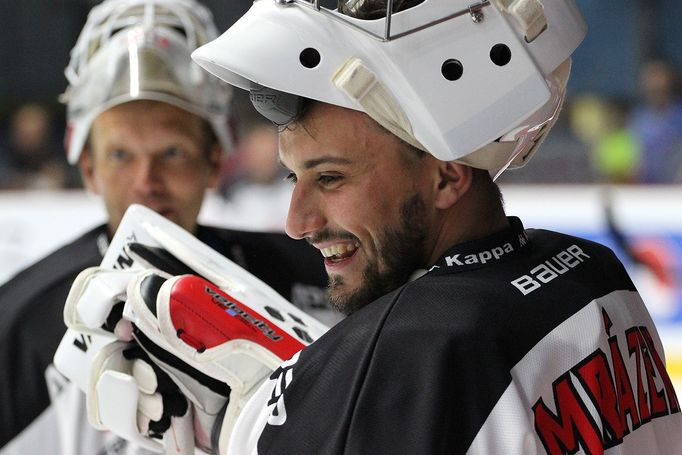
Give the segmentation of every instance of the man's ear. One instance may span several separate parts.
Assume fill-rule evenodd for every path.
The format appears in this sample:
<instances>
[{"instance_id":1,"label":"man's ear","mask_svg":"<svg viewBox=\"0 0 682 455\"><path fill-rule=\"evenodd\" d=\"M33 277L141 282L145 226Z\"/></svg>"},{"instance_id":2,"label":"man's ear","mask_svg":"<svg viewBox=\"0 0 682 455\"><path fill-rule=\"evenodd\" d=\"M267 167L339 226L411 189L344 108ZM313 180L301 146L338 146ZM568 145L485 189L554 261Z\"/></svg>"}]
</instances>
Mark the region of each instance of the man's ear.
<instances>
[{"instance_id":1,"label":"man's ear","mask_svg":"<svg viewBox=\"0 0 682 455\"><path fill-rule=\"evenodd\" d=\"M440 209L448 209L461 199L471 186L473 178L472 167L452 161L441 161L438 166L438 172L436 193L435 206Z\"/></svg>"},{"instance_id":2,"label":"man's ear","mask_svg":"<svg viewBox=\"0 0 682 455\"><path fill-rule=\"evenodd\" d=\"M84 185L90 191L96 194L99 194L99 192L94 175L94 166L91 149L87 146L82 151L77 162Z\"/></svg>"},{"instance_id":3,"label":"man's ear","mask_svg":"<svg viewBox=\"0 0 682 455\"><path fill-rule=\"evenodd\" d=\"M218 143L214 143L210 148L207 153L208 153L208 165L210 166L209 171L208 188L214 188L218 185L220 181L221 173L224 157L224 152L222 147Z\"/></svg>"}]
</instances>

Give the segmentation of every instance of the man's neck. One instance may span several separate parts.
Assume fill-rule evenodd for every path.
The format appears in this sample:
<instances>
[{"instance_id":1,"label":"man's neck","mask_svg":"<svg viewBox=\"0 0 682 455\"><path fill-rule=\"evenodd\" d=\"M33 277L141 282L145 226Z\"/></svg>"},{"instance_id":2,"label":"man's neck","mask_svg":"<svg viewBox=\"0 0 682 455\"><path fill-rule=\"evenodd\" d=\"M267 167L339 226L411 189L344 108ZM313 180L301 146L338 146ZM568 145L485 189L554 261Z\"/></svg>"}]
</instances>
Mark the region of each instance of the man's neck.
<instances>
[{"instance_id":1,"label":"man's neck","mask_svg":"<svg viewBox=\"0 0 682 455\"><path fill-rule=\"evenodd\" d=\"M453 246L462 243L483 238L503 230L509 226L509 222L503 210L501 209L493 213L481 214L478 216L456 216L454 212L450 214L443 219L436 237L428 262L428 266L433 265L449 249Z\"/></svg>"}]
</instances>

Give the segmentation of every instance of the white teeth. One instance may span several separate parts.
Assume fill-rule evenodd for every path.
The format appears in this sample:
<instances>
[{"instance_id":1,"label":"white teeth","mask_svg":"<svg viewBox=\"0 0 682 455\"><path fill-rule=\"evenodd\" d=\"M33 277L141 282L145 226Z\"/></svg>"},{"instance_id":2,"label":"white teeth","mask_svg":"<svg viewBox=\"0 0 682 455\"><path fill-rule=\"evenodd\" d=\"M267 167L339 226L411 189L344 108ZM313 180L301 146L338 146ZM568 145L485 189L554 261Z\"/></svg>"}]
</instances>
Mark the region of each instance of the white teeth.
<instances>
[{"instance_id":1,"label":"white teeth","mask_svg":"<svg viewBox=\"0 0 682 455\"><path fill-rule=\"evenodd\" d=\"M347 252L351 252L357 249L360 246L356 243L352 244L346 243L344 244L337 244L330 247L320 249L322 255L326 258L342 254Z\"/></svg>"}]
</instances>

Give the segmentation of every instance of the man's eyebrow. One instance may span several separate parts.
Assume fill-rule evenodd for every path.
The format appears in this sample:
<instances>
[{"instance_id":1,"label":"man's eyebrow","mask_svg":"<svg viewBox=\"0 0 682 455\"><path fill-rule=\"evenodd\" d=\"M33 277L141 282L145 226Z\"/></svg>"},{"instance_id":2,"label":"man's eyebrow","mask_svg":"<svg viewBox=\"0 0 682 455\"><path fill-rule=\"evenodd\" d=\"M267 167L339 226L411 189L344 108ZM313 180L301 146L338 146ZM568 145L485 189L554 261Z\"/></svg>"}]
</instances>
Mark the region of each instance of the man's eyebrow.
<instances>
[{"instance_id":1,"label":"man's eyebrow","mask_svg":"<svg viewBox=\"0 0 682 455\"><path fill-rule=\"evenodd\" d=\"M331 156L323 156L318 158L307 160L303 162L303 169L311 169L324 164L350 164L352 161L346 158ZM288 169L288 168L278 156L278 161L281 166Z\"/></svg>"}]
</instances>

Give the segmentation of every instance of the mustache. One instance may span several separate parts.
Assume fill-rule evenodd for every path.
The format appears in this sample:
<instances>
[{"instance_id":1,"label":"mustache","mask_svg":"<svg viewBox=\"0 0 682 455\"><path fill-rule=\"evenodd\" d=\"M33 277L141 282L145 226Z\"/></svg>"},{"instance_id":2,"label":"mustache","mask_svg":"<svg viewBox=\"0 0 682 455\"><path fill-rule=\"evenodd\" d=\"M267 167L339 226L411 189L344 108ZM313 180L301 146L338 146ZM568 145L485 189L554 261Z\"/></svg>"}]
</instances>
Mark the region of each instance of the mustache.
<instances>
[{"instance_id":1,"label":"mustache","mask_svg":"<svg viewBox=\"0 0 682 455\"><path fill-rule=\"evenodd\" d=\"M351 233L344 231L335 231L330 229L326 229L315 233L315 234L310 237L306 237L306 240L309 244L320 243L327 241L336 240L347 240L354 241L360 243L359 239Z\"/></svg>"}]
</instances>

